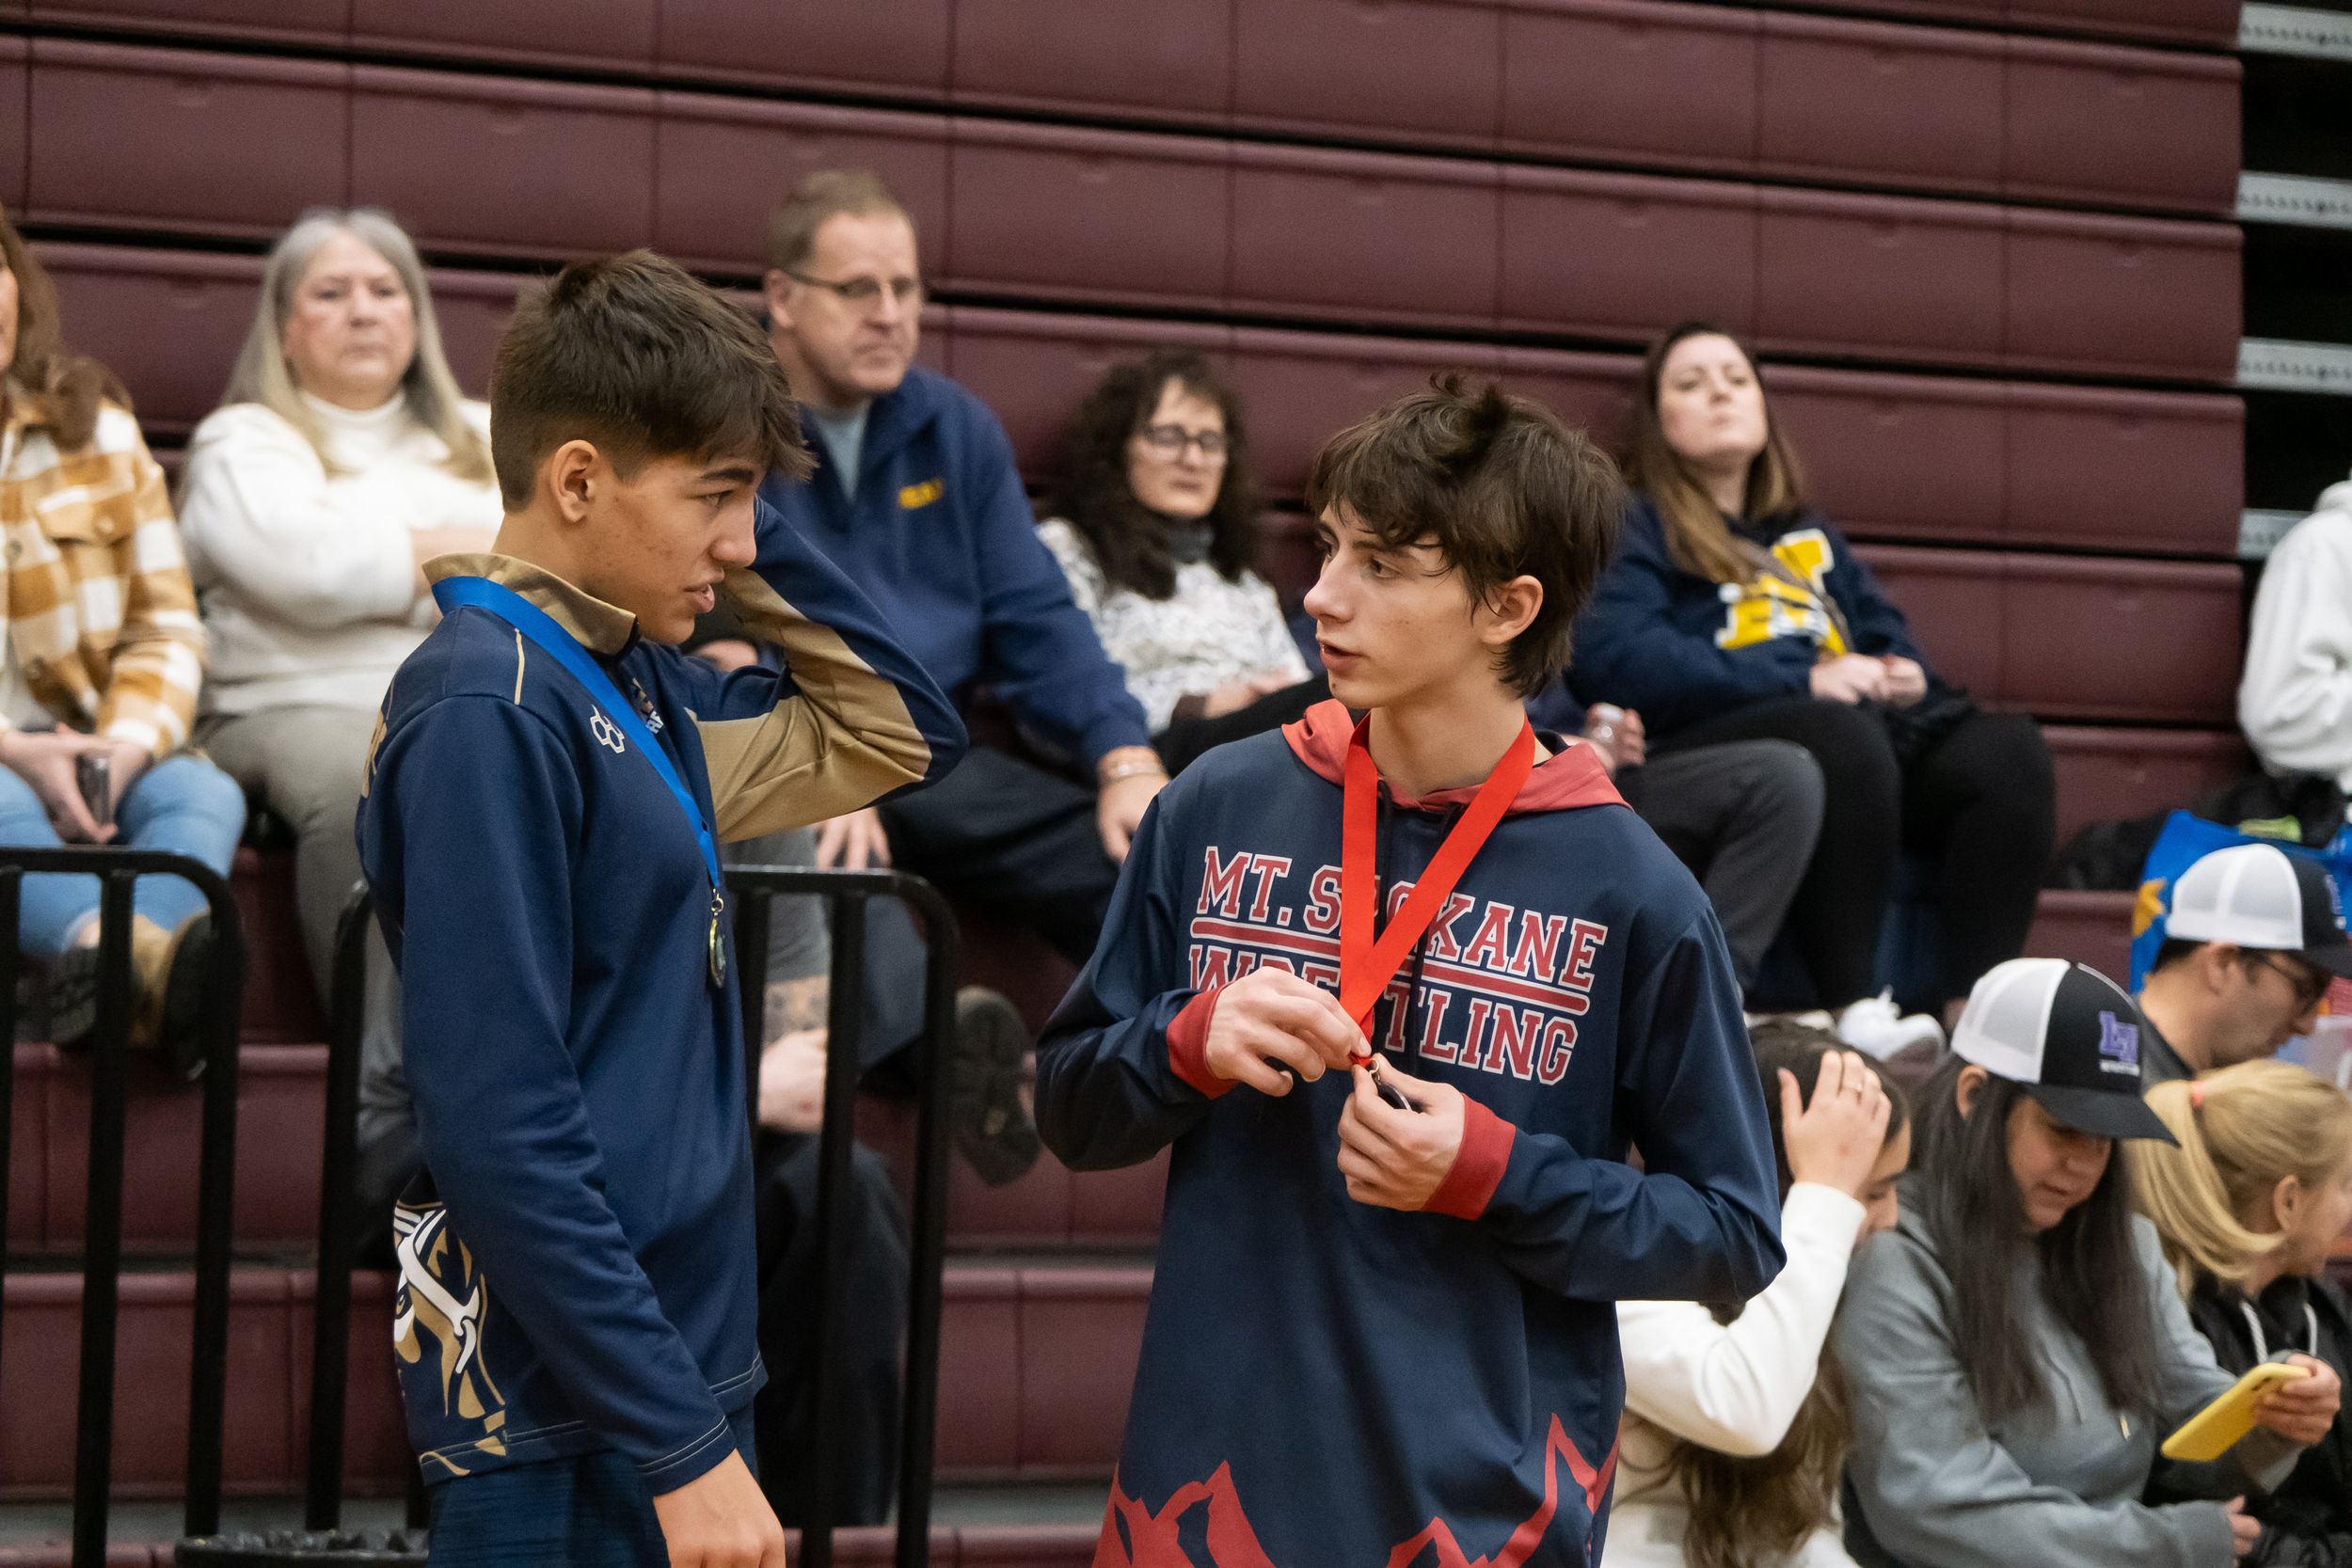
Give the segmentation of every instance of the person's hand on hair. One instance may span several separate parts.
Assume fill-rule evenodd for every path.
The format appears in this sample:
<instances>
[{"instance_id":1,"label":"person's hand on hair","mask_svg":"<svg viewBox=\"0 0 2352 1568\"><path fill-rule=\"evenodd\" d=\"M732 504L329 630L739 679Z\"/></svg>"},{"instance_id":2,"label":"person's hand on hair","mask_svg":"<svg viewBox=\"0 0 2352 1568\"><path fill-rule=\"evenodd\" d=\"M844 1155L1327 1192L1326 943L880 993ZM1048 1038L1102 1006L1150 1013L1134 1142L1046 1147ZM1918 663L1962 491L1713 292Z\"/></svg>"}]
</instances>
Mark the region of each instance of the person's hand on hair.
<instances>
[{"instance_id":1,"label":"person's hand on hair","mask_svg":"<svg viewBox=\"0 0 2352 1568\"><path fill-rule=\"evenodd\" d=\"M1811 694L1821 700L1853 704L1867 700L1886 700L1889 679L1885 666L1876 657L1849 654L1814 664L1810 673Z\"/></svg>"},{"instance_id":2,"label":"person's hand on hair","mask_svg":"<svg viewBox=\"0 0 2352 1568\"><path fill-rule=\"evenodd\" d=\"M1927 693L1928 680L1925 671L1917 661L1899 656L1883 656L1880 661L1886 674L1885 702L1893 706L1907 707L1920 701Z\"/></svg>"},{"instance_id":3,"label":"person's hand on hair","mask_svg":"<svg viewBox=\"0 0 2352 1568\"><path fill-rule=\"evenodd\" d=\"M818 827L813 863L819 869L861 870L893 864L887 835L877 809L869 806L822 822Z\"/></svg>"},{"instance_id":4,"label":"person's hand on hair","mask_svg":"<svg viewBox=\"0 0 2352 1568\"><path fill-rule=\"evenodd\" d=\"M2245 1500L2242 1496L2229 1499L2222 1507L2231 1530L2233 1558L2242 1560L2250 1555L2259 1542L2263 1528L2261 1523L2245 1511Z\"/></svg>"},{"instance_id":5,"label":"person's hand on hair","mask_svg":"<svg viewBox=\"0 0 2352 1568\"><path fill-rule=\"evenodd\" d=\"M1383 1062L1380 1077L1395 1085L1420 1109L1404 1111L1383 1101L1368 1068L1353 1068L1353 1088L1339 1123L1340 1148L1337 1162L1350 1197L1370 1206L1410 1212L1423 1210L1444 1181L1459 1153L1466 1124L1465 1096L1451 1085L1416 1079Z\"/></svg>"},{"instance_id":6,"label":"person's hand on hair","mask_svg":"<svg viewBox=\"0 0 2352 1568\"><path fill-rule=\"evenodd\" d=\"M2323 1441L2332 1429L2341 1405L2341 1378L2330 1365L2307 1354L2297 1354L2287 1357L2287 1364L2303 1368L2310 1375L2277 1386L2258 1401L2254 1408L2257 1424L2292 1442L2307 1446Z\"/></svg>"},{"instance_id":7,"label":"person's hand on hair","mask_svg":"<svg viewBox=\"0 0 2352 1568\"><path fill-rule=\"evenodd\" d=\"M113 752L119 743L63 728L44 732L17 729L0 733L0 763L20 776L38 796L59 836L67 842L99 844L112 842L118 833L114 825L99 826L82 797L75 760L86 752ZM116 784L118 801L127 780ZM135 778L136 767L127 772Z\"/></svg>"},{"instance_id":8,"label":"person's hand on hair","mask_svg":"<svg viewBox=\"0 0 2352 1568\"><path fill-rule=\"evenodd\" d=\"M784 1529L739 1452L730 1452L724 1461L691 1482L652 1498L673 1568L787 1568Z\"/></svg>"},{"instance_id":9,"label":"person's hand on hair","mask_svg":"<svg viewBox=\"0 0 2352 1568\"><path fill-rule=\"evenodd\" d=\"M1787 1069L1779 1069L1783 1144L1792 1180L1828 1186L1860 1198L1883 1148L1892 1105L1878 1075L1854 1052L1836 1051L1823 1055L1810 1102L1804 1101L1797 1077Z\"/></svg>"},{"instance_id":10,"label":"person's hand on hair","mask_svg":"<svg viewBox=\"0 0 2352 1568\"><path fill-rule=\"evenodd\" d=\"M1202 1053L1209 1073L1278 1098L1288 1094L1296 1081L1316 1082L1326 1070L1344 1069L1364 1037L1331 993L1281 968L1260 968L1223 988L1217 994Z\"/></svg>"}]
</instances>

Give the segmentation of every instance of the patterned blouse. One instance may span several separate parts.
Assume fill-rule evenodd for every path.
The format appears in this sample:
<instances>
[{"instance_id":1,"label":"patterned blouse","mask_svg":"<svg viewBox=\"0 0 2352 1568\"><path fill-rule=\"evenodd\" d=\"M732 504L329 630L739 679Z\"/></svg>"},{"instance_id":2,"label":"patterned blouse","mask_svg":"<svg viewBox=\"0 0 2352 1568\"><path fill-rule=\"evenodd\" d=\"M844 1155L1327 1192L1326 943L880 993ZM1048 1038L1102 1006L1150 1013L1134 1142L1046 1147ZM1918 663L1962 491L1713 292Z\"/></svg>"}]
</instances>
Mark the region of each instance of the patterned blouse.
<instances>
[{"instance_id":1,"label":"patterned blouse","mask_svg":"<svg viewBox=\"0 0 2352 1568\"><path fill-rule=\"evenodd\" d=\"M1310 673L1289 631L1273 588L1252 571L1231 582L1206 561L1178 564L1172 595L1156 601L1129 589L1109 587L1087 543L1066 520L1052 517L1040 525L1040 535L1061 565L1077 605L1089 615L1107 654L1124 668L1129 691L1144 708L1154 735L1168 727L1180 698L1205 694L1232 680L1272 676L1294 682L1308 680Z\"/></svg>"},{"instance_id":2,"label":"patterned blouse","mask_svg":"<svg viewBox=\"0 0 2352 1568\"><path fill-rule=\"evenodd\" d=\"M34 698L64 725L145 747L158 756L184 743L203 676L205 641L163 472L147 449L132 414L112 403L103 404L91 440L79 450L61 451L53 439L45 400L11 386L7 419L0 422L0 535L5 537L7 592L0 625Z\"/></svg>"}]
</instances>

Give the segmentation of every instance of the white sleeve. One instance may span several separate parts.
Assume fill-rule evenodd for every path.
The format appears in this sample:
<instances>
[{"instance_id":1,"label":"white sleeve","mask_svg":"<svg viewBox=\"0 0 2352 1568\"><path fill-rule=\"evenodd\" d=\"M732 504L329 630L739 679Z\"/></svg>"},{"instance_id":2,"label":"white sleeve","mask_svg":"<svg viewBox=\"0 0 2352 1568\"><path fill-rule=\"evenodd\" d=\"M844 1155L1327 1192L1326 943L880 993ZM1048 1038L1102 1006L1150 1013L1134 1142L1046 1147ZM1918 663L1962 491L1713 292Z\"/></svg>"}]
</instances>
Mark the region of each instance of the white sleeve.
<instances>
[{"instance_id":1,"label":"white sleeve","mask_svg":"<svg viewBox=\"0 0 2352 1568\"><path fill-rule=\"evenodd\" d=\"M1262 641L1256 673L1279 676L1295 683L1305 681L1311 675L1301 652L1292 637L1278 597L1270 585L1254 573L1245 573L1242 585L1259 602Z\"/></svg>"},{"instance_id":2,"label":"white sleeve","mask_svg":"<svg viewBox=\"0 0 2352 1568\"><path fill-rule=\"evenodd\" d=\"M309 629L322 630L367 620L405 621L419 599L409 519L343 504L331 493L323 463L306 440L285 421L255 405L236 405L215 413L197 432L188 461L179 520L199 589L226 582L256 609Z\"/></svg>"},{"instance_id":3,"label":"white sleeve","mask_svg":"<svg viewBox=\"0 0 2352 1568\"><path fill-rule=\"evenodd\" d=\"M2274 552L2263 574L2254 607L2238 704L2240 723L2250 744L2268 768L2352 779L2352 519L2333 511L2316 514L2291 531Z\"/></svg>"},{"instance_id":4,"label":"white sleeve","mask_svg":"<svg viewBox=\"0 0 2352 1568\"><path fill-rule=\"evenodd\" d=\"M1788 1260L1775 1279L1727 1326L1692 1303L1621 1302L1617 1308L1629 1411L1676 1436L1721 1453L1754 1457L1777 1449L1816 1381L1821 1351L1838 1304L1866 1211L1852 1196L1827 1186L1802 1182L1792 1187L1784 1204L1781 1234Z\"/></svg>"},{"instance_id":5,"label":"white sleeve","mask_svg":"<svg viewBox=\"0 0 2352 1568\"><path fill-rule=\"evenodd\" d=\"M1038 534L1063 571L1073 600L1095 625L1098 638L1102 635L1101 610L1103 576L1089 548L1067 522L1059 518L1048 518L1038 526Z\"/></svg>"}]
</instances>

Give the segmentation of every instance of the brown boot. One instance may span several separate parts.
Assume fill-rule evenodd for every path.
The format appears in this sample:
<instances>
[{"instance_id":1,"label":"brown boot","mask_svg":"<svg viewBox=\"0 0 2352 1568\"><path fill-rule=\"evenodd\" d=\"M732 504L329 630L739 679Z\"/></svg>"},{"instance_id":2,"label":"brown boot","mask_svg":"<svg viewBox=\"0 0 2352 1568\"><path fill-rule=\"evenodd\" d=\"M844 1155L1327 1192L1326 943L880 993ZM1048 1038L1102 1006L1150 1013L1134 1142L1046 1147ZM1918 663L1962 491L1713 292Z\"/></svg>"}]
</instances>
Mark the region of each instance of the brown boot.
<instances>
[{"instance_id":1,"label":"brown boot","mask_svg":"<svg viewBox=\"0 0 2352 1568\"><path fill-rule=\"evenodd\" d=\"M169 933L145 917L135 915L131 935L131 968L135 989L128 1043L135 1050L162 1049L179 1074L192 1077L201 1065L199 1050L205 977L211 958L212 927L209 911L200 911ZM98 945L95 942L68 950L51 965L48 981L52 1037L62 1047L84 1046L94 1032L102 980Z\"/></svg>"}]
</instances>

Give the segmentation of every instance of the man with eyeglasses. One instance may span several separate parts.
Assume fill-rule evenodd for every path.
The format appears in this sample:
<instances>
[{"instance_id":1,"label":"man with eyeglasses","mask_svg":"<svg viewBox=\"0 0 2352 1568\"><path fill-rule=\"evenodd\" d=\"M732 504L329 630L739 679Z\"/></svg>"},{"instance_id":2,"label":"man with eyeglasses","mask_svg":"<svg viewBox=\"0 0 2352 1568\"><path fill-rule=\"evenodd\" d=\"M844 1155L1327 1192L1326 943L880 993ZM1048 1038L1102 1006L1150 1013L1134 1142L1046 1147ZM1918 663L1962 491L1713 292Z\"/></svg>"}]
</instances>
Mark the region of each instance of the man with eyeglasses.
<instances>
[{"instance_id":1,"label":"man with eyeglasses","mask_svg":"<svg viewBox=\"0 0 2352 1568\"><path fill-rule=\"evenodd\" d=\"M2138 998L2146 1023L2143 1075L2147 1087L2268 1056L2309 1029L2333 980L2352 977L2352 949L2338 892L2318 861L2266 844L2244 844L2211 852L2189 865L2172 888L2163 941Z\"/></svg>"},{"instance_id":2,"label":"man with eyeglasses","mask_svg":"<svg viewBox=\"0 0 2352 1568\"><path fill-rule=\"evenodd\" d=\"M953 893L1030 924L1074 964L1089 957L1127 845L1166 777L1144 716L1041 541L1003 426L978 399L948 378L914 363L924 291L914 226L893 191L870 171L823 171L807 176L772 217L765 298L771 343L801 402L817 470L806 480L766 485L761 495L876 601L927 673L964 708L982 688L1004 705L1023 737L1067 766L1059 770L1001 748L977 748L917 810L862 811L819 828L818 864L854 867L896 863ZM951 1063L950 1113L959 1148L987 1180L1009 1181L1033 1164L1039 1146L1024 1089L1029 1039L1009 1005L991 991L964 992ZM876 902L869 940L869 1057L912 1039L921 993L914 933L893 905ZM748 659L752 649L705 644L706 657Z\"/></svg>"}]
</instances>

